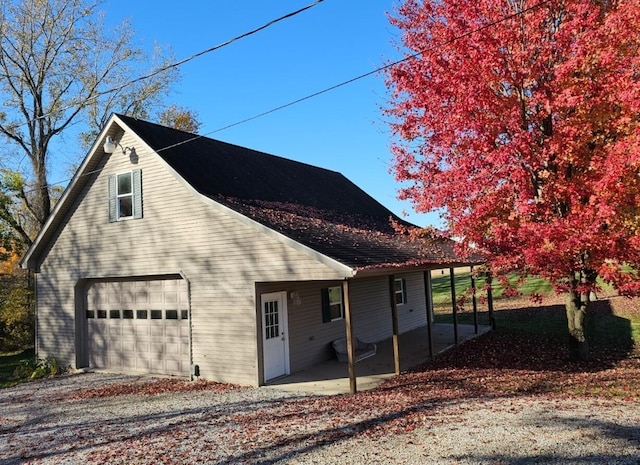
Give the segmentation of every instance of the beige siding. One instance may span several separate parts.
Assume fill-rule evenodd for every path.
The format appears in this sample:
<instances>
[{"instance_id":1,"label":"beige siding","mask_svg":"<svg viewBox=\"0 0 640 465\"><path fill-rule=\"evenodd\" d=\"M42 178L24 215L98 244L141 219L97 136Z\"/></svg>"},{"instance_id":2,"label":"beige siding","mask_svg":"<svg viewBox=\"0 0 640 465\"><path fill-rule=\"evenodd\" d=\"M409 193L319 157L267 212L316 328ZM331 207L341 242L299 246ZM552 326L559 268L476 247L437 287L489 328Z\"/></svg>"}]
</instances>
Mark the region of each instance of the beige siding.
<instances>
[{"instance_id":1,"label":"beige siding","mask_svg":"<svg viewBox=\"0 0 640 465\"><path fill-rule=\"evenodd\" d=\"M173 274L180 273L190 282L193 363L199 365L202 378L253 385L258 382L256 326L255 282L340 278L339 273L314 259L311 255L242 220L195 194L174 176L158 156L147 151L131 137L125 137L121 142L124 147L135 147L138 159L135 164L119 150L105 158L103 169L94 176L85 189L84 198L70 213L67 222L41 264L38 284L39 354L62 357L74 366L74 285L79 279ZM107 179L109 175L136 168L142 169L143 219L108 223ZM294 318L294 325L301 324Z\"/></svg>"},{"instance_id":2,"label":"beige siding","mask_svg":"<svg viewBox=\"0 0 640 465\"><path fill-rule=\"evenodd\" d=\"M378 277L353 281L350 287L351 299L354 317L353 321L354 335L368 342L377 342L392 336L392 327L391 304L388 277ZM423 279L422 273L412 273L410 274L400 274L394 277L406 279L407 289L407 303L398 306L398 316L399 332L403 333L415 328L426 325L426 312Z\"/></svg>"},{"instance_id":3,"label":"beige siding","mask_svg":"<svg viewBox=\"0 0 640 465\"><path fill-rule=\"evenodd\" d=\"M288 325L290 360L290 367L292 373L329 359L333 356L331 342L336 339L345 337L345 320L339 320L323 324L322 318L321 291L322 287L341 286L341 281L331 282L273 283L258 285L256 293L261 294L279 291L287 291ZM297 294L296 299L291 298L292 291Z\"/></svg>"},{"instance_id":4,"label":"beige siding","mask_svg":"<svg viewBox=\"0 0 640 465\"><path fill-rule=\"evenodd\" d=\"M332 340L345 337L345 323L343 319L327 323L322 322L321 287L341 286L341 281L328 281L326 282L302 282L260 283L256 289L257 295L280 291L287 291L288 325L290 360L292 373L334 357L331 345ZM350 299L353 316L354 335L367 342L376 342L392 337L392 324L388 277L357 279L350 281ZM406 280L407 288L407 303L398 307L399 331L401 333L426 325L425 297L422 273L410 273L396 276ZM292 293L297 294L292 299Z\"/></svg>"},{"instance_id":5,"label":"beige siding","mask_svg":"<svg viewBox=\"0 0 640 465\"><path fill-rule=\"evenodd\" d=\"M75 338L74 287L75 281L63 278L37 274L36 279L36 293L38 301L36 344L39 358L55 357L62 366L76 367Z\"/></svg>"}]
</instances>

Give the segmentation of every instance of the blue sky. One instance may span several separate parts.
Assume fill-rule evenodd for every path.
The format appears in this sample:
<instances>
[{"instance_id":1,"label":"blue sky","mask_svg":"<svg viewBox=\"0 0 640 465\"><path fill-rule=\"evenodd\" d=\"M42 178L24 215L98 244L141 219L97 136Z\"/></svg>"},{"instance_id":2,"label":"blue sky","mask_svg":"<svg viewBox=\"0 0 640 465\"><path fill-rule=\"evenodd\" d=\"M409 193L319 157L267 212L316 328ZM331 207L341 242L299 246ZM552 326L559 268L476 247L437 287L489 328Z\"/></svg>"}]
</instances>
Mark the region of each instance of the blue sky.
<instances>
[{"instance_id":1,"label":"blue sky","mask_svg":"<svg viewBox=\"0 0 640 465\"><path fill-rule=\"evenodd\" d=\"M312 8L253 35L180 66L181 79L170 101L196 111L202 124L200 133L224 141L341 172L397 215L408 213L406 219L421 226L440 225L437 214L416 214L409 203L397 200L398 184L389 172L391 135L380 108L385 105L387 94L382 74L375 74L340 88L254 120L222 131L217 130L369 72L401 57L395 46L397 32L388 22L387 14L398 4L397 0L326 0ZM177 61L214 46L309 4L313 0L281 0L277 1L239 0L230 1L190 0L178 3L163 1L106 0L107 22L118 22L127 17L136 31L136 41L150 50L154 42L171 47Z\"/></svg>"}]
</instances>

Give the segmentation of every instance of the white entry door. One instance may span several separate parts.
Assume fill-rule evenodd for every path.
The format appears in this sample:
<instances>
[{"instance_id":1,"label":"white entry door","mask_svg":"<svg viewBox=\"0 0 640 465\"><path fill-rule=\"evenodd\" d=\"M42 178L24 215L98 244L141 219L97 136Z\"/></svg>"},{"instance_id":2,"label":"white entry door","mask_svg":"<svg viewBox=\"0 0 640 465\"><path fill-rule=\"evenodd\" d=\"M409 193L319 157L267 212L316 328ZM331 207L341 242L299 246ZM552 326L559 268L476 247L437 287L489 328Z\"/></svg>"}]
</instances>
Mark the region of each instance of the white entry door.
<instances>
[{"instance_id":1,"label":"white entry door","mask_svg":"<svg viewBox=\"0 0 640 465\"><path fill-rule=\"evenodd\" d=\"M290 373L289 358L289 352L286 298L286 292L262 294L261 299L263 350L264 376L264 380L267 381Z\"/></svg>"}]
</instances>

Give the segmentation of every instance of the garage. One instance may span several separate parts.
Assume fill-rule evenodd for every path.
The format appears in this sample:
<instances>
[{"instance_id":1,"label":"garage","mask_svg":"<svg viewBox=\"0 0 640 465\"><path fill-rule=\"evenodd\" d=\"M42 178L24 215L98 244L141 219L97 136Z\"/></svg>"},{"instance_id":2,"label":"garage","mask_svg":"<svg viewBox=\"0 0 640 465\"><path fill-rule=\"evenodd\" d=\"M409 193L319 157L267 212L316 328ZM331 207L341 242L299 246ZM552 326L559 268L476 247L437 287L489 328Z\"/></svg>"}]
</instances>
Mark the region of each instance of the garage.
<instances>
[{"instance_id":1,"label":"garage","mask_svg":"<svg viewBox=\"0 0 640 465\"><path fill-rule=\"evenodd\" d=\"M93 368L121 372L137 372L172 375L188 376L190 372L190 353L188 287L186 282L179 278L166 279L98 281L89 283L86 290L87 306L86 316L87 324L89 366Z\"/></svg>"}]
</instances>

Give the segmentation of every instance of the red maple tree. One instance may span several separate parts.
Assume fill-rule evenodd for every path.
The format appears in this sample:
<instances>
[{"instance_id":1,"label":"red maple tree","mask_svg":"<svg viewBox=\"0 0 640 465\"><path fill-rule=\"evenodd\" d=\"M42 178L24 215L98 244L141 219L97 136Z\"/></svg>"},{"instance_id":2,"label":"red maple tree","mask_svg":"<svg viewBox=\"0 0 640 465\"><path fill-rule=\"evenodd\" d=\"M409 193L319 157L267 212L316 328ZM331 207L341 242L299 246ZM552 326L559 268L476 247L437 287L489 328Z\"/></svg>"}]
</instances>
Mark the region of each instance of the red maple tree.
<instances>
[{"instance_id":1,"label":"red maple tree","mask_svg":"<svg viewBox=\"0 0 640 465\"><path fill-rule=\"evenodd\" d=\"M567 313L572 357L588 358L588 345L584 333L584 319L590 292L596 288L596 276L613 285L622 293L635 296L640 289L640 236L640 0L501 0L404 0L390 20L400 31L406 59L387 69L387 84L392 93L387 111L395 136L393 146L395 178L406 183L400 195L412 201L419 212L441 209L450 234L462 238L461 249L483 251L493 272L514 272L548 278L558 291L567 293Z\"/></svg>"}]
</instances>

